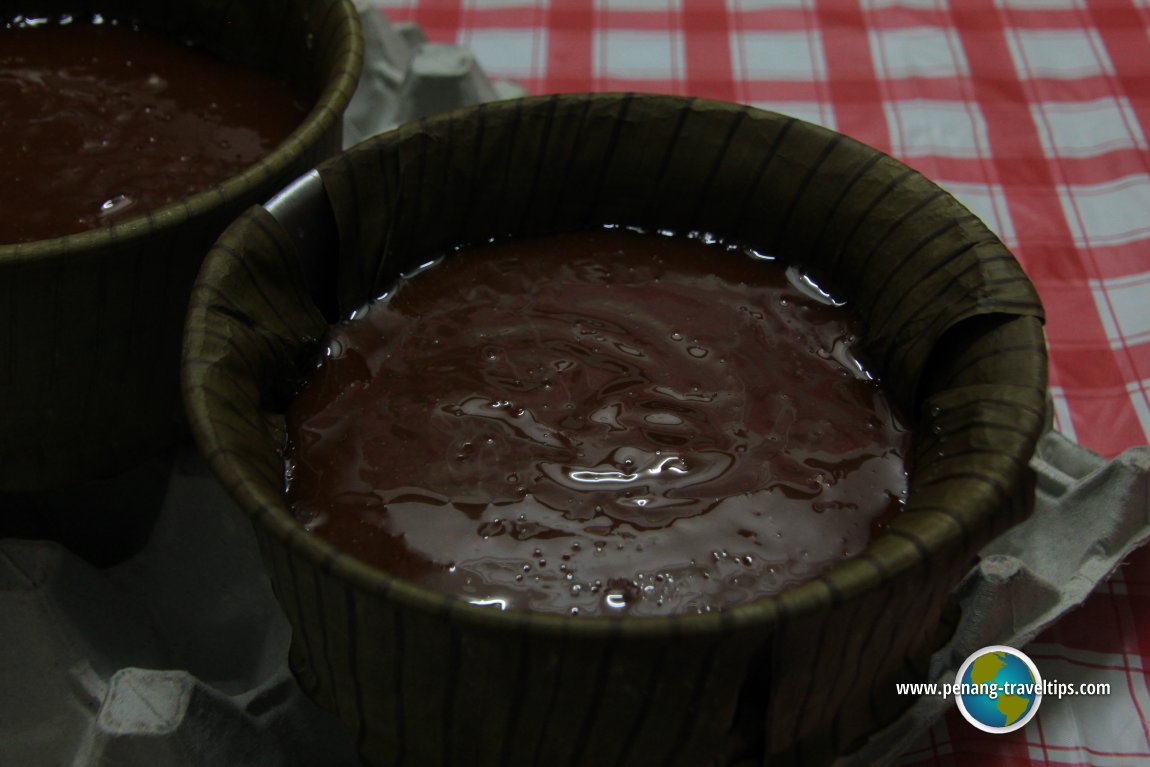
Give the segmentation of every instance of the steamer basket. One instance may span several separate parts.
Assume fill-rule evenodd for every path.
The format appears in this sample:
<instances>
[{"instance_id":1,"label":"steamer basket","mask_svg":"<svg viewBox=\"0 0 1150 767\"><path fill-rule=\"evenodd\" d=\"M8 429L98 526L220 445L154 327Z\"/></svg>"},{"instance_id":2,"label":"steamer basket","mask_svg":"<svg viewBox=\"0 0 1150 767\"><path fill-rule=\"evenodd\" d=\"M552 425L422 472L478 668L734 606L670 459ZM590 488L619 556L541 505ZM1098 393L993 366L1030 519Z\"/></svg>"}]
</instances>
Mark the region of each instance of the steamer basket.
<instances>
[{"instance_id":1,"label":"steamer basket","mask_svg":"<svg viewBox=\"0 0 1150 767\"><path fill-rule=\"evenodd\" d=\"M342 113L355 89L363 57L357 12L348 0L256 0L242 3L202 0L173 3L115 0L93 4L80 1L0 0L0 17L90 17L97 12L110 19L131 20L177 37L195 39L223 57L281 75L315 104L299 126L280 146L246 170L197 195L104 229L21 244L0 244L0 347L5 359L0 379L0 515L9 507L39 506L19 497L109 478L126 471L187 437L179 390L179 353L188 297L202 259L224 228L249 206L263 201L291 180L340 149ZM59 504L83 506L82 494Z\"/></svg>"},{"instance_id":2,"label":"steamer basket","mask_svg":"<svg viewBox=\"0 0 1150 767\"><path fill-rule=\"evenodd\" d=\"M325 163L270 206L248 210L216 244L198 278L186 329L183 387L195 434L218 477L252 519L278 596L295 630L291 663L306 691L343 719L368 764L711 766L739 756L781 764L823 764L858 747L868 732L894 718L910 698L896 698L894 682L924 678L926 657L948 635L948 596L984 542L1027 515L1034 495L1028 462L1043 424L1046 363L1039 299L1014 258L980 221L930 181L895 160L839 134L785 116L723 103L662 96L599 94L535 98L464 110L378 136ZM589 618L490 610L419 588L343 555L294 523L283 497L284 411L328 324L381 292L399 272L457 243L589 227L609 223L713 233L797 263L862 318L870 356L893 398L914 418L913 466L907 509L864 553L781 595L716 613L655 618Z\"/></svg>"}]
</instances>

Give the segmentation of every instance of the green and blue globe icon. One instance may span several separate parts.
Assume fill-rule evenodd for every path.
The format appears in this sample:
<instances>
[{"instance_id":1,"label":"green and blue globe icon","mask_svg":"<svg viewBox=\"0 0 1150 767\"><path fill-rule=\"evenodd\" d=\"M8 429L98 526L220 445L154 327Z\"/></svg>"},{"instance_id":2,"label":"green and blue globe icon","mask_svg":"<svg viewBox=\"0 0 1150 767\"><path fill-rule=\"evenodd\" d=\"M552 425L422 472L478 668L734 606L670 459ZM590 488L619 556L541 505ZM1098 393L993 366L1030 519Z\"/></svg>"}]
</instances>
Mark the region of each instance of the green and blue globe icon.
<instances>
[{"instance_id":1,"label":"green and blue globe icon","mask_svg":"<svg viewBox=\"0 0 1150 767\"><path fill-rule=\"evenodd\" d=\"M970 655L959 670L955 680L956 700L960 713L974 726L984 731L994 733L1007 733L1025 726L1036 714L1042 699L1042 680L1037 668L1028 656L1013 647L995 645L983 648Z\"/></svg>"}]
</instances>

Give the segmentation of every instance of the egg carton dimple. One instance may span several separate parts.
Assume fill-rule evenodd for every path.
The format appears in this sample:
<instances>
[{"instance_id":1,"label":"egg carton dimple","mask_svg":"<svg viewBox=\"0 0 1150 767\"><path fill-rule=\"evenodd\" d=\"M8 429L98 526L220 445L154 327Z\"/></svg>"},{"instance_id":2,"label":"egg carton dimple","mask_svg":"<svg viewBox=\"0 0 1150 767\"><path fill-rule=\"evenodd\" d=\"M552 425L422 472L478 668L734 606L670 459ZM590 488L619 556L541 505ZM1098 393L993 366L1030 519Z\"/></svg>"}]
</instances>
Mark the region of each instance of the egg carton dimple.
<instances>
[{"instance_id":1,"label":"egg carton dimple","mask_svg":"<svg viewBox=\"0 0 1150 767\"><path fill-rule=\"evenodd\" d=\"M309 767L359 767L353 744L336 719L305 696L287 666L290 629L274 599L249 522L214 481L199 456L190 451L176 462L166 497L146 548L134 557L112 568L96 568L54 541L0 540L0 705L0 765L88 767Z\"/></svg>"},{"instance_id":2,"label":"egg carton dimple","mask_svg":"<svg viewBox=\"0 0 1150 767\"><path fill-rule=\"evenodd\" d=\"M357 2L364 36L365 60L360 83L344 117L344 147L349 147L371 136L412 120L461 107L524 95L523 89L515 82L489 79L473 53L462 45L430 42L417 24L407 22L392 24L373 5Z\"/></svg>"}]
</instances>

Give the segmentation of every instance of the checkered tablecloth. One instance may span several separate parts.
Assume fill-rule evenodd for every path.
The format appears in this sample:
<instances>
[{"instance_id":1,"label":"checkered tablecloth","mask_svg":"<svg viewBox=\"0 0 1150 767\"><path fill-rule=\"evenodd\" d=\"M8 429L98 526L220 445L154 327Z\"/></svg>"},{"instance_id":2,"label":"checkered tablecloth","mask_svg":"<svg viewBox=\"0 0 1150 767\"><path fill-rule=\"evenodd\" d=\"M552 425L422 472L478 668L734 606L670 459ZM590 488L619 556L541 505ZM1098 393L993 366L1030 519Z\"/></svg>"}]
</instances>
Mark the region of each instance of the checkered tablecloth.
<instances>
[{"instance_id":1,"label":"checkered tablecloth","mask_svg":"<svg viewBox=\"0 0 1150 767\"><path fill-rule=\"evenodd\" d=\"M550 0L383 0L381 8L390 21L416 21L432 41L467 45L491 77L517 80L530 93L629 90L721 98L781 111L836 129L896 156L947 188L987 223L1017 255L1045 301L1056 429L1107 458L1146 441L1150 430L1150 19L1149 0ZM953 712L903 758L911 765L1150 765L1150 553L1139 551L1081 607L1025 648L1047 680L1110 682L1109 696L1044 701L1036 719L1015 734L981 734Z\"/></svg>"}]
</instances>

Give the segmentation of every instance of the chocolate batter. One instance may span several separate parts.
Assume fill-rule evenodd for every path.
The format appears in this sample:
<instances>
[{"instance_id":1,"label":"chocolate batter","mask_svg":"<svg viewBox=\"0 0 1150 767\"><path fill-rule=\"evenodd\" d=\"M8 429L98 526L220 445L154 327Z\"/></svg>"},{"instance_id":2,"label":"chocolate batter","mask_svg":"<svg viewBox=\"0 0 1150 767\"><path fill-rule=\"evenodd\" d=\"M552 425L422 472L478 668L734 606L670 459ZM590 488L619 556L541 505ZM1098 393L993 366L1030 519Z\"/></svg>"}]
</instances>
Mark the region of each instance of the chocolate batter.
<instances>
[{"instance_id":1,"label":"chocolate batter","mask_svg":"<svg viewBox=\"0 0 1150 767\"><path fill-rule=\"evenodd\" d=\"M34 22L19 18L0 28L0 165L4 170L4 183L0 185L0 244L30 241L86 231L142 214L211 187L244 169L274 148L301 122L307 110L286 85L269 75L229 63L202 50L147 30L98 19Z\"/></svg>"},{"instance_id":2,"label":"chocolate batter","mask_svg":"<svg viewBox=\"0 0 1150 767\"><path fill-rule=\"evenodd\" d=\"M851 315L792 269L753 254L700 240L615 229L498 244L456 254L410 278L331 332L325 356L289 412L289 496L303 526L379 568L481 605L580 614L653 614L715 610L783 590L864 549L872 530L901 509L907 488L903 457L909 439L875 382L856 361Z\"/></svg>"}]
</instances>

